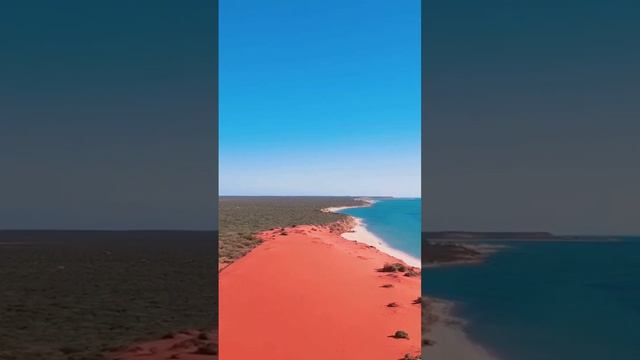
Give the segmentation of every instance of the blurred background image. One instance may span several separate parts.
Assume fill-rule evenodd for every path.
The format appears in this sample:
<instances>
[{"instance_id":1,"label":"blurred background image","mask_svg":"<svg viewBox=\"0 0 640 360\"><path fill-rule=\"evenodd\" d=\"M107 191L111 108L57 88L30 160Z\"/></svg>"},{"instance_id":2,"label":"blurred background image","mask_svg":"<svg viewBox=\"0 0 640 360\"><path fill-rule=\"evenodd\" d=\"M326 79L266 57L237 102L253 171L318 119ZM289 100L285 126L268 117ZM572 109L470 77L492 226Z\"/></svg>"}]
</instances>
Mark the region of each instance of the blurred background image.
<instances>
[{"instance_id":1,"label":"blurred background image","mask_svg":"<svg viewBox=\"0 0 640 360\"><path fill-rule=\"evenodd\" d=\"M168 1L53 2L39 1L4 4L0 17L2 56L0 99L0 359L81 359L126 358L143 355L167 358L175 353L211 358L214 354L217 300L216 279L217 238L216 95L217 2L195 1L180 4Z\"/></svg>"},{"instance_id":2,"label":"blurred background image","mask_svg":"<svg viewBox=\"0 0 640 360\"><path fill-rule=\"evenodd\" d=\"M424 78L423 189L423 294L426 298L424 356L428 359L509 359L529 360L552 359L637 359L640 355L636 325L640 320L640 223L637 217L640 201L640 169L637 163L639 123L638 82L640 52L637 48L639 5L630 1L490 1L426 1L423 18L423 74Z\"/></svg>"}]
</instances>

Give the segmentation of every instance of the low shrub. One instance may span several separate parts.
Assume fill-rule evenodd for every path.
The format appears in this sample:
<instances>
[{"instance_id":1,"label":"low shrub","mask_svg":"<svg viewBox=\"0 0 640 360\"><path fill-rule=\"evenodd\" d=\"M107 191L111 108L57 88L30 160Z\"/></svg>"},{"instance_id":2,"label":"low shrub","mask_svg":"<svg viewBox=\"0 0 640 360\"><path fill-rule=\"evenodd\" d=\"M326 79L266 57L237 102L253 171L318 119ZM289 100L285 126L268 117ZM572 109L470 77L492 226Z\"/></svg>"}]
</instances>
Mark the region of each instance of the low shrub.
<instances>
[{"instance_id":1,"label":"low shrub","mask_svg":"<svg viewBox=\"0 0 640 360\"><path fill-rule=\"evenodd\" d=\"M378 271L383 272L403 272L407 271L407 266L401 263L385 263L383 267Z\"/></svg>"},{"instance_id":2,"label":"low shrub","mask_svg":"<svg viewBox=\"0 0 640 360\"><path fill-rule=\"evenodd\" d=\"M405 354L402 360L421 360L422 358L423 357L419 354L420 355L415 355Z\"/></svg>"},{"instance_id":3,"label":"low shrub","mask_svg":"<svg viewBox=\"0 0 640 360\"><path fill-rule=\"evenodd\" d=\"M418 272L413 269L409 269L404 275L404 276L409 277L415 277L420 276L420 272Z\"/></svg>"},{"instance_id":4,"label":"low shrub","mask_svg":"<svg viewBox=\"0 0 640 360\"><path fill-rule=\"evenodd\" d=\"M409 339L409 337L408 333L402 330L397 330L392 337L398 339Z\"/></svg>"}]
</instances>

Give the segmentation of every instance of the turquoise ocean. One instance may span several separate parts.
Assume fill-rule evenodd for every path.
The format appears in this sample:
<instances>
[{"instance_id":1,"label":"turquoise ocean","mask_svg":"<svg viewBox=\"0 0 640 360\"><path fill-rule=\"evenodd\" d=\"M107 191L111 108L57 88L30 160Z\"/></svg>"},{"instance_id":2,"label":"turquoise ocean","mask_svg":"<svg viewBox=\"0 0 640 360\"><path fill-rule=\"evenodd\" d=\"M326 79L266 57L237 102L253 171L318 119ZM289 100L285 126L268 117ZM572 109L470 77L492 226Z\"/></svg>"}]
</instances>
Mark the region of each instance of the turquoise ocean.
<instances>
[{"instance_id":1,"label":"turquoise ocean","mask_svg":"<svg viewBox=\"0 0 640 360\"><path fill-rule=\"evenodd\" d=\"M421 198L394 198L390 199L378 200L369 207L347 208L339 212L362 219L368 231L374 234L384 241L388 246L401 251L417 259L420 259L421 253Z\"/></svg>"},{"instance_id":2,"label":"turquoise ocean","mask_svg":"<svg viewBox=\"0 0 640 360\"><path fill-rule=\"evenodd\" d=\"M482 242L505 246L482 264L425 269L423 275L423 294L454 301L457 315L469 321L467 331L471 339L484 346L502 360L640 360L640 238L626 237L615 241L594 241L588 237L579 242L513 242L506 241Z\"/></svg>"}]
</instances>

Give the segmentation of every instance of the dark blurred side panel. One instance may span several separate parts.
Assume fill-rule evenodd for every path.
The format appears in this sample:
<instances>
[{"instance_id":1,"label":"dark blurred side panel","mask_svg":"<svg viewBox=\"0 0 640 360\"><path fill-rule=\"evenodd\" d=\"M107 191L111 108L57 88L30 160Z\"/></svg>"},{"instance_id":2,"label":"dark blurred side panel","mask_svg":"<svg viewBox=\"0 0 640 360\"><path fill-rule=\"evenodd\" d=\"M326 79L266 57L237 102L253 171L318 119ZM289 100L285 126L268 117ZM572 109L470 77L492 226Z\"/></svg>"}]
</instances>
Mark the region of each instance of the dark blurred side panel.
<instances>
[{"instance_id":1,"label":"dark blurred side panel","mask_svg":"<svg viewBox=\"0 0 640 360\"><path fill-rule=\"evenodd\" d=\"M217 357L217 218L217 1L126 1L90 2L73 0L61 2L39 1L4 3L0 14L0 254L0 360L152 359Z\"/></svg>"}]
</instances>

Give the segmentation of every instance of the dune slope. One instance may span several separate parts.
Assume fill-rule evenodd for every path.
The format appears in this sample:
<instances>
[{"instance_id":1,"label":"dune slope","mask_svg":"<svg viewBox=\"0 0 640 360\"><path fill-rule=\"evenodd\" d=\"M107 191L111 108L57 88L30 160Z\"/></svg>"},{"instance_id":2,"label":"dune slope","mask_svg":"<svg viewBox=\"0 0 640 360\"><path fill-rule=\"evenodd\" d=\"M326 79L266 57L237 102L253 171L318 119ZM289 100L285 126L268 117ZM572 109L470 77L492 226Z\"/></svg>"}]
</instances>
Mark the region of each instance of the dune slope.
<instances>
[{"instance_id":1,"label":"dune slope","mask_svg":"<svg viewBox=\"0 0 640 360\"><path fill-rule=\"evenodd\" d=\"M403 359L406 354L414 355L420 353L421 307L415 300L420 296L420 276L409 277L400 272L378 272L384 263L400 262L373 247L344 239L337 228L305 225L290 228L270 230L259 234L262 244L220 272L219 353L224 360L241 360L254 358L290 360L303 358L307 360L346 359L392 360ZM409 339L392 337L398 331L407 332Z\"/></svg>"}]
</instances>

